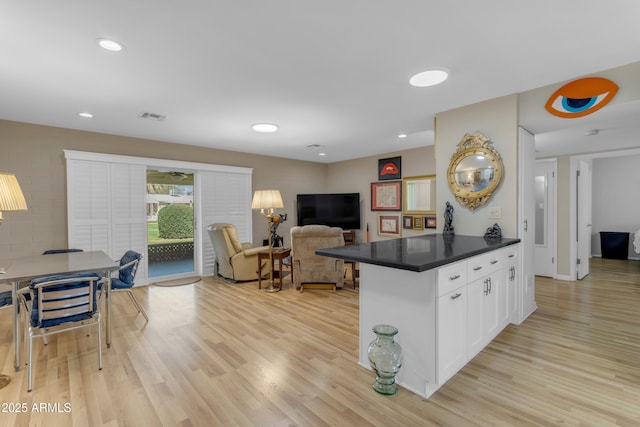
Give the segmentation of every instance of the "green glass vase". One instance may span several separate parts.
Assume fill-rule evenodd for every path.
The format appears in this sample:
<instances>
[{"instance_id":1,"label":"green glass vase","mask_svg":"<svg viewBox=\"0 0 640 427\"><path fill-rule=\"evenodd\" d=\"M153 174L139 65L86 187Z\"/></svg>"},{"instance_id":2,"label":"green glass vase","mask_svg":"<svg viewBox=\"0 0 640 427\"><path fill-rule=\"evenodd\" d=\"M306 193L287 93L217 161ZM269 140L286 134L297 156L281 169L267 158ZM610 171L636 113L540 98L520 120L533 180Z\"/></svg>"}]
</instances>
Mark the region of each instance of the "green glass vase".
<instances>
[{"instance_id":1,"label":"green glass vase","mask_svg":"<svg viewBox=\"0 0 640 427\"><path fill-rule=\"evenodd\" d=\"M394 341L394 336L398 333L398 329L393 326L380 324L373 327L372 330L376 334L376 338L369 344L368 351L368 356L369 362L376 375L375 380L372 386L375 391L381 394L388 395L392 395L397 393L398 387L395 381L395 377L402 364L402 349L400 345Z\"/></svg>"}]
</instances>

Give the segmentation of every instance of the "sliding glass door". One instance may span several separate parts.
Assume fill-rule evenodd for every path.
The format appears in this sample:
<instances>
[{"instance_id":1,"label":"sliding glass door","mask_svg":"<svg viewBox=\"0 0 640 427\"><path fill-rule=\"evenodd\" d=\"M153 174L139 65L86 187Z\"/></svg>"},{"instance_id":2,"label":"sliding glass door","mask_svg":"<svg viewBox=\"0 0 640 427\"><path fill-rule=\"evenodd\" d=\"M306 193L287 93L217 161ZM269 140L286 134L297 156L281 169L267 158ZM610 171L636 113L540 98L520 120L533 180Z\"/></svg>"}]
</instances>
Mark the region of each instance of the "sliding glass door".
<instances>
[{"instance_id":1,"label":"sliding glass door","mask_svg":"<svg viewBox=\"0 0 640 427\"><path fill-rule=\"evenodd\" d=\"M195 273L194 261L195 257L194 246L194 174L189 172L170 170L147 169L147 192L146 196L148 261L148 275L150 279Z\"/></svg>"}]
</instances>

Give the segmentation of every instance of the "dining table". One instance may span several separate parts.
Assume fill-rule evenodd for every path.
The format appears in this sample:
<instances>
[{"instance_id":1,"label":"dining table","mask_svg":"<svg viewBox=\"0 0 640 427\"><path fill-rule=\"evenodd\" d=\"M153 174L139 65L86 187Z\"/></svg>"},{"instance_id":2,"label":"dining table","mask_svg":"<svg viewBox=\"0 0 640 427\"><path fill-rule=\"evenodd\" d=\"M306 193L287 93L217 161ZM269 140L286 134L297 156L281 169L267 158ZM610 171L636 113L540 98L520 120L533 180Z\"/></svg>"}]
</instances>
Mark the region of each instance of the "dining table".
<instances>
[{"instance_id":1,"label":"dining table","mask_svg":"<svg viewBox=\"0 0 640 427\"><path fill-rule=\"evenodd\" d=\"M12 283L13 323L14 355L14 365L17 372L20 368L21 353L18 291L22 282L45 277L78 273L87 273L91 272L100 274L105 278L104 282L106 305L105 325L107 346L111 345L111 284L110 277L112 272L119 269L119 264L108 256L104 251L87 251L28 256L6 261L0 261L0 283Z\"/></svg>"}]
</instances>

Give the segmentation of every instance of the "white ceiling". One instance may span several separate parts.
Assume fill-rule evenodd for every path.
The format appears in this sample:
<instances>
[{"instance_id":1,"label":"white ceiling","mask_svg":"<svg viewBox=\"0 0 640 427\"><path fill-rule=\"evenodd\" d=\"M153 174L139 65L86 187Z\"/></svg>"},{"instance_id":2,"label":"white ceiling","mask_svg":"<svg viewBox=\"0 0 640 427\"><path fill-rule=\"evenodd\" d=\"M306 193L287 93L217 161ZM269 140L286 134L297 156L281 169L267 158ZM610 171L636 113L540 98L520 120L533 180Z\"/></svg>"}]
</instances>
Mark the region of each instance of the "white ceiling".
<instances>
[{"instance_id":1,"label":"white ceiling","mask_svg":"<svg viewBox=\"0 0 640 427\"><path fill-rule=\"evenodd\" d=\"M638 135L640 94L629 96L627 91L639 74L624 78L617 96L608 107L582 119L556 119L541 108L560 82L640 61L640 1L604 2L600 0L476 1L392 0L186 0L112 0L108 1L46 0L5 0L0 3L0 115L3 119L321 162L332 162L433 144L433 118L436 113L509 94L526 92L522 100L541 100L542 104L521 105L521 124L537 134L539 156L585 151L588 145L608 134L608 149L636 143L623 134ZM448 67L452 75L442 86L415 89L408 84L409 76L432 66ZM97 37L115 38L127 46L122 53L107 52L96 45ZM256 122L278 123L280 131L273 134L257 134L249 127ZM585 143L582 129L603 128L601 134ZM139 118L145 112L167 116L162 122ZM92 111L94 119L79 118L80 111ZM407 133L409 138L397 139L398 133ZM610 143L614 134L621 146Z\"/></svg>"}]
</instances>

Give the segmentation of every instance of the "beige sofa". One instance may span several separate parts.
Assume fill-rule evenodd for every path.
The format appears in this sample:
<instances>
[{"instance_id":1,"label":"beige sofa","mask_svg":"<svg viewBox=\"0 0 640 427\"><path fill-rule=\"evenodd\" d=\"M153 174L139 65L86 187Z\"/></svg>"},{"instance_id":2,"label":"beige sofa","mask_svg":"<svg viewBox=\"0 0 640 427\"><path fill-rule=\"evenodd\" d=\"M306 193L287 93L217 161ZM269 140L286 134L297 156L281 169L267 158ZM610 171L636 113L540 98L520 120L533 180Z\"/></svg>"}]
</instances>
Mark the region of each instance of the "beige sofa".
<instances>
[{"instance_id":1,"label":"beige sofa","mask_svg":"<svg viewBox=\"0 0 640 427\"><path fill-rule=\"evenodd\" d=\"M249 281L258 279L258 252L268 250L269 246L253 247L251 243L240 243L237 230L233 224L225 223L215 223L208 226L208 233L213 246L216 258L218 274L228 279L236 281ZM262 267L262 273L268 275L270 267L266 261Z\"/></svg>"},{"instance_id":2,"label":"beige sofa","mask_svg":"<svg viewBox=\"0 0 640 427\"><path fill-rule=\"evenodd\" d=\"M344 275L344 260L316 255L315 251L319 249L340 246L344 245L343 229L336 227L330 227L322 225L292 226L291 231L293 281L295 288L301 291L305 288L318 287L329 287L334 289L343 287Z\"/></svg>"}]
</instances>

